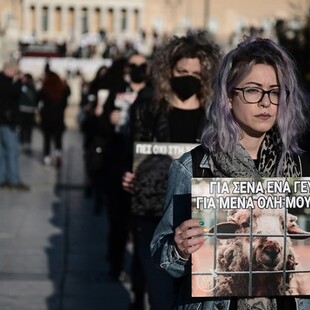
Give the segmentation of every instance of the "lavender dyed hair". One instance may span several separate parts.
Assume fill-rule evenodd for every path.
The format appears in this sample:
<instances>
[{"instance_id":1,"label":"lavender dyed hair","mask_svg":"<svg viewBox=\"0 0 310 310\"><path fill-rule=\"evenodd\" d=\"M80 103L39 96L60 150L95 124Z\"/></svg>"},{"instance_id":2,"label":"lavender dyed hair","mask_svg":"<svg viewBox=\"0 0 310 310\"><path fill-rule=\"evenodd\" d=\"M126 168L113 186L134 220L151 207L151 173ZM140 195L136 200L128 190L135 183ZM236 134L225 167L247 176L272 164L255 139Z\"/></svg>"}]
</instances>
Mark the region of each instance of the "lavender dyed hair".
<instances>
[{"instance_id":1,"label":"lavender dyed hair","mask_svg":"<svg viewBox=\"0 0 310 310\"><path fill-rule=\"evenodd\" d=\"M240 127L233 115L228 104L228 100L231 96L234 88L247 76L255 64L266 64L271 66L275 69L280 87L280 99L276 123L283 145L283 152L290 151L297 153L301 151L298 145L298 139L306 128L307 124L304 111L305 103L304 95L297 78L296 67L294 62L283 48L271 40L254 37L247 37L236 48L232 50L224 57L214 82L214 90L212 102L207 112L208 121L202 136L202 144L212 152L216 152L221 151L227 153L234 152L236 145L242 137L242 132Z\"/></svg>"}]
</instances>

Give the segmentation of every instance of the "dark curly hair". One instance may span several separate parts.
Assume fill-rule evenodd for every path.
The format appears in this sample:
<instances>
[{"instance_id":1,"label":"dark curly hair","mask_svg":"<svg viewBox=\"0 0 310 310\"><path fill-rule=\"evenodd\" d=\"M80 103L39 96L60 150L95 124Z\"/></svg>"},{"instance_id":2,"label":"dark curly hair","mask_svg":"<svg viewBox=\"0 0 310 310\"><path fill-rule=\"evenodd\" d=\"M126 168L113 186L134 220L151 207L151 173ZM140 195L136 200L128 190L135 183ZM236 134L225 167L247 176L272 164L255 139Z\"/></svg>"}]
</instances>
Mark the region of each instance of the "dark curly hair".
<instances>
[{"instance_id":1,"label":"dark curly hair","mask_svg":"<svg viewBox=\"0 0 310 310\"><path fill-rule=\"evenodd\" d=\"M152 73L155 97L155 102L158 103L164 100L168 103L171 102L174 93L170 85L170 80L172 76L172 70L179 60L183 58L199 58L202 67L201 74L201 90L198 96L201 106L204 107L210 102L212 91L212 81L218 69L221 58L220 48L211 37L207 31L190 31L184 36L174 36L169 39L158 48L155 53L153 59Z\"/></svg>"}]
</instances>

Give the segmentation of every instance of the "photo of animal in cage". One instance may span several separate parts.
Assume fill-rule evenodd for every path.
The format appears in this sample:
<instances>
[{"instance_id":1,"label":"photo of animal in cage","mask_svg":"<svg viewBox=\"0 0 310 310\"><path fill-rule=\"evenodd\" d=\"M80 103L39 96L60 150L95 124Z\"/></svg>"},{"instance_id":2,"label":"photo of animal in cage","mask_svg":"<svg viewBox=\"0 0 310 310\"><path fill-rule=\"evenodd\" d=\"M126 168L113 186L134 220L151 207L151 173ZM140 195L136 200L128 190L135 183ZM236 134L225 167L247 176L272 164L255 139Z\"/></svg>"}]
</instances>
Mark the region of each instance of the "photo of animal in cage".
<instances>
[{"instance_id":1,"label":"photo of animal in cage","mask_svg":"<svg viewBox=\"0 0 310 310\"><path fill-rule=\"evenodd\" d=\"M205 243L199 250L192 254L192 297L201 297L233 296L250 297L289 295L293 296L304 295L310 295L309 283L310 279L310 233L308 232L310 223L310 178L246 178L242 179L222 178L198 178L192 180L192 217L198 219L204 223Z\"/></svg>"}]
</instances>

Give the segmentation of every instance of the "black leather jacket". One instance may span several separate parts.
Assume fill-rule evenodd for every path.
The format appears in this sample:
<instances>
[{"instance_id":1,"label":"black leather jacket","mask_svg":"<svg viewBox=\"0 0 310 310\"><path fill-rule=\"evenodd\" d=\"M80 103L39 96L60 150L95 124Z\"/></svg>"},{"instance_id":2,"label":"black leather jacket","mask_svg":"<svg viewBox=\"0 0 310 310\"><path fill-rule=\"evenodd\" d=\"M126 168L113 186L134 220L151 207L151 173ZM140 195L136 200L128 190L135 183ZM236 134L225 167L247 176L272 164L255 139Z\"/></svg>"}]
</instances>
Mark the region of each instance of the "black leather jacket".
<instances>
[{"instance_id":1,"label":"black leather jacket","mask_svg":"<svg viewBox=\"0 0 310 310\"><path fill-rule=\"evenodd\" d=\"M14 129L17 124L18 118L18 112L19 100L21 93L21 84L20 80L14 82L12 78L7 76L2 72L0 74L0 125L9 126Z\"/></svg>"},{"instance_id":2,"label":"black leather jacket","mask_svg":"<svg viewBox=\"0 0 310 310\"><path fill-rule=\"evenodd\" d=\"M130 140L128 150L128 164L127 168L131 170L133 157L132 159L134 141L135 142L171 142L171 137L169 121L169 112L167 109L167 102L163 101L157 107L152 99L150 100L150 90L145 90L144 94L140 94L140 100L138 100L132 105L130 113ZM205 124L205 117L201 121L197 135L197 141L199 141Z\"/></svg>"},{"instance_id":3,"label":"black leather jacket","mask_svg":"<svg viewBox=\"0 0 310 310\"><path fill-rule=\"evenodd\" d=\"M159 107L155 107L155 105L152 101L147 103L142 100L132 106L131 111L131 126L132 140L135 141L147 142L151 141L164 142L170 142L171 140L170 130L169 123L169 111L167 111L167 103L163 101L160 103ZM200 139L205 122L205 118L201 120L201 122L197 135L197 141Z\"/></svg>"}]
</instances>

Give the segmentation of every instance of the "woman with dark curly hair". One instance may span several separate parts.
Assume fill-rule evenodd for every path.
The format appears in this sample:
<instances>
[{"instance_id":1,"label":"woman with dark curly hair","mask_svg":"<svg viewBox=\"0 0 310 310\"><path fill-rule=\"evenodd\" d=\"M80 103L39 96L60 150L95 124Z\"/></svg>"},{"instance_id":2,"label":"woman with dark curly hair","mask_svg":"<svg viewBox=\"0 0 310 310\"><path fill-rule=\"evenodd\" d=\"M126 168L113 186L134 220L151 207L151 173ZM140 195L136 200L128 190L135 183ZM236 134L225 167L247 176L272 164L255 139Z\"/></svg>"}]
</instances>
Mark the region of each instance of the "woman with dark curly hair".
<instances>
[{"instance_id":1,"label":"woman with dark curly hair","mask_svg":"<svg viewBox=\"0 0 310 310\"><path fill-rule=\"evenodd\" d=\"M153 77L155 101L158 105L164 107L168 110L175 108L190 110L200 107L204 109L210 101L212 90L212 80L217 70L220 59L220 54L218 45L214 43L206 32L198 31L193 31L182 37L174 37L169 40L158 49L154 57L153 64Z\"/></svg>"},{"instance_id":2,"label":"woman with dark curly hair","mask_svg":"<svg viewBox=\"0 0 310 310\"><path fill-rule=\"evenodd\" d=\"M152 78L154 90L154 100L148 104L133 105L131 109L131 144L138 141L174 142L179 143L197 143L200 139L205 120L205 108L209 103L212 92L211 86L213 77L216 73L220 60L220 48L215 44L207 33L203 31L192 31L181 37L174 36L167 40L155 53L152 65ZM141 171L136 170L136 174L127 171L123 176L123 188L133 194L132 204L134 247L134 267L133 288L135 295L135 309L143 309L143 292L147 288L151 309L172 309L173 299L177 287L175 281L153 265L149 252L150 244L154 231L162 216L162 205L164 193L157 201L156 206L153 198L148 196L155 188L149 188L151 184L155 184L153 175L151 182L146 182L141 176ZM162 163L157 162L151 169L159 175L162 170ZM167 179L167 173L170 162L168 162L162 180L156 182L165 186ZM148 184L148 188L140 184ZM148 173L149 180L152 173ZM146 199L142 199L145 195Z\"/></svg>"}]
</instances>

